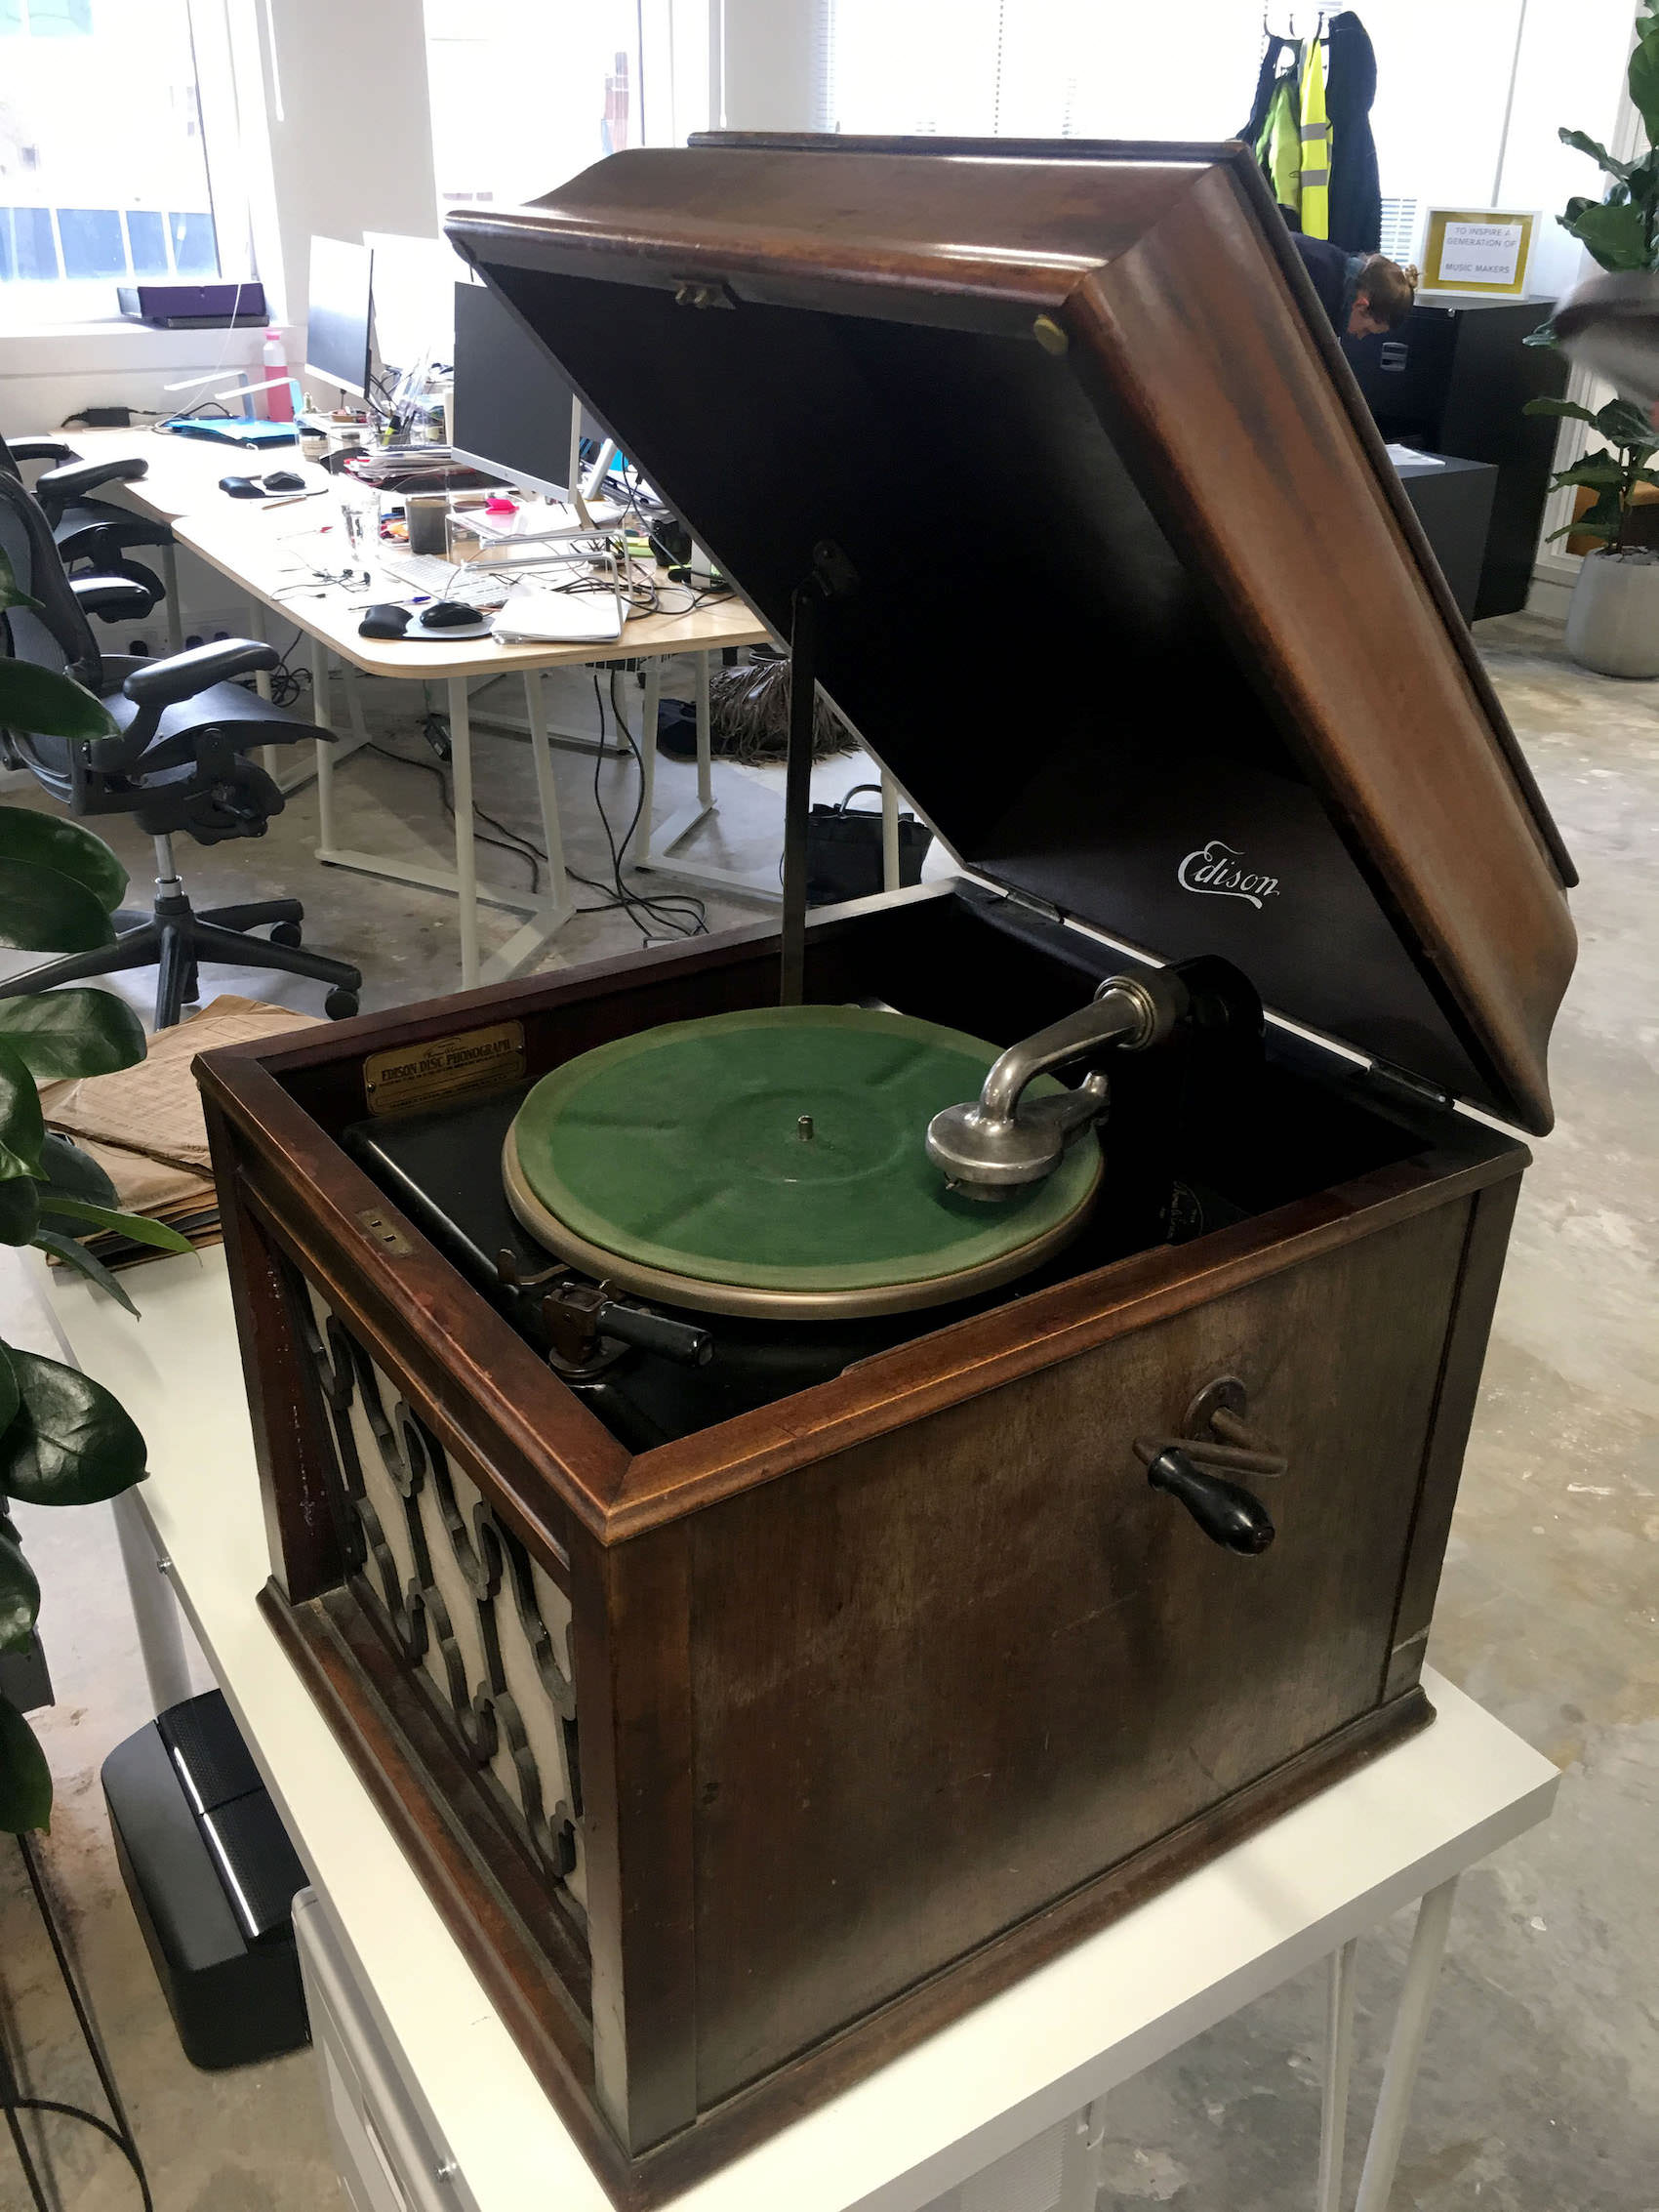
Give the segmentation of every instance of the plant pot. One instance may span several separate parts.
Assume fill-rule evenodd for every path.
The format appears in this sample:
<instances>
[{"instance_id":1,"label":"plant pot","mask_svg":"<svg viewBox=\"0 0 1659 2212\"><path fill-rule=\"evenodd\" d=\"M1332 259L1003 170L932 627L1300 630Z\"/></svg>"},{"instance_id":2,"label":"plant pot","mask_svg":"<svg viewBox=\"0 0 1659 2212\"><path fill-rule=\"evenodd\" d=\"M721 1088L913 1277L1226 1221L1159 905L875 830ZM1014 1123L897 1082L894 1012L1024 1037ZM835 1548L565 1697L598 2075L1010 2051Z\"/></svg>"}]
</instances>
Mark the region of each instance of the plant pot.
<instances>
[{"instance_id":1,"label":"plant pot","mask_svg":"<svg viewBox=\"0 0 1659 2212\"><path fill-rule=\"evenodd\" d=\"M1583 666L1610 676L1628 678L1659 678L1659 553L1644 550L1620 553L1604 551L1586 555L1574 590L1566 625L1565 641L1568 654Z\"/></svg>"}]
</instances>

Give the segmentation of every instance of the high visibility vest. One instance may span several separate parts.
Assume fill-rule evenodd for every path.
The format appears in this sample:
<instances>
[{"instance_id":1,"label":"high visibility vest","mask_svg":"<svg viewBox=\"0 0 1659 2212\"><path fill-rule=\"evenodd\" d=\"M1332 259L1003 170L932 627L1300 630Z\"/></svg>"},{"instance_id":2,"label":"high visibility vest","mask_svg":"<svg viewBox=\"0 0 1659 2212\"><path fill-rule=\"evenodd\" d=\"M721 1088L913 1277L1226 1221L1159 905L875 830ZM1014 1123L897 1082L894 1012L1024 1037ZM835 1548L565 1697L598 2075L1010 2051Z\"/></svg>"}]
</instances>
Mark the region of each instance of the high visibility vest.
<instances>
[{"instance_id":1,"label":"high visibility vest","mask_svg":"<svg viewBox=\"0 0 1659 2212\"><path fill-rule=\"evenodd\" d=\"M1267 116L1257 145L1258 158L1266 169L1278 203L1296 212L1301 204L1301 151L1299 140L1299 90L1294 76L1287 72L1274 86Z\"/></svg>"},{"instance_id":2,"label":"high visibility vest","mask_svg":"<svg viewBox=\"0 0 1659 2212\"><path fill-rule=\"evenodd\" d=\"M1326 109L1322 50L1318 37L1310 40L1301 85L1300 170L1300 216L1303 234L1326 240L1329 234L1328 202L1332 135Z\"/></svg>"}]
</instances>

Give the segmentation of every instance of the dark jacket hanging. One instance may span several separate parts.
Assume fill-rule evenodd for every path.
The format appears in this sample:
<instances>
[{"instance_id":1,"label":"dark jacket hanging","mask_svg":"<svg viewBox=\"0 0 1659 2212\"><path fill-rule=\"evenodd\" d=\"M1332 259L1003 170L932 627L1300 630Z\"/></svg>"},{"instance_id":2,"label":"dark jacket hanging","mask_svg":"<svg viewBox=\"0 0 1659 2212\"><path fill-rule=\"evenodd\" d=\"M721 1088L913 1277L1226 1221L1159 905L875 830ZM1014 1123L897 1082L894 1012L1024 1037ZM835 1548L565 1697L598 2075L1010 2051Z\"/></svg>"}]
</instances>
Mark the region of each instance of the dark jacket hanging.
<instances>
[{"instance_id":1,"label":"dark jacket hanging","mask_svg":"<svg viewBox=\"0 0 1659 2212\"><path fill-rule=\"evenodd\" d=\"M1369 117L1377 86L1376 62L1371 41L1358 16L1346 10L1330 20L1326 74L1326 109L1332 125L1331 179L1329 188L1328 237L1351 252L1377 252L1381 236L1381 205L1378 161Z\"/></svg>"}]
</instances>

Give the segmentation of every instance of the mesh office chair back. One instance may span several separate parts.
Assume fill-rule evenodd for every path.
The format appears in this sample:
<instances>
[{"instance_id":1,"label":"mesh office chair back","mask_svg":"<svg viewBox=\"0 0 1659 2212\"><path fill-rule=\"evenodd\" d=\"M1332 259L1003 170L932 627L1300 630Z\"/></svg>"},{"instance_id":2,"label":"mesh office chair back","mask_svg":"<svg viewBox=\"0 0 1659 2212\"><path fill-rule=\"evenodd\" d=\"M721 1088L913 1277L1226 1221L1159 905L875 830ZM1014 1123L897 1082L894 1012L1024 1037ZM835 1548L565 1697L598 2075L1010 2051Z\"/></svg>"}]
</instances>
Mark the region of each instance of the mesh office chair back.
<instances>
[{"instance_id":1,"label":"mesh office chair back","mask_svg":"<svg viewBox=\"0 0 1659 2212\"><path fill-rule=\"evenodd\" d=\"M6 650L17 659L67 674L97 696L106 687L103 659L90 623L70 586L44 513L18 478L0 471L0 544L19 589L37 602L39 610L14 606L0 615ZM77 811L86 787L90 757L86 746L13 726L8 732L14 752L47 789Z\"/></svg>"}]
</instances>

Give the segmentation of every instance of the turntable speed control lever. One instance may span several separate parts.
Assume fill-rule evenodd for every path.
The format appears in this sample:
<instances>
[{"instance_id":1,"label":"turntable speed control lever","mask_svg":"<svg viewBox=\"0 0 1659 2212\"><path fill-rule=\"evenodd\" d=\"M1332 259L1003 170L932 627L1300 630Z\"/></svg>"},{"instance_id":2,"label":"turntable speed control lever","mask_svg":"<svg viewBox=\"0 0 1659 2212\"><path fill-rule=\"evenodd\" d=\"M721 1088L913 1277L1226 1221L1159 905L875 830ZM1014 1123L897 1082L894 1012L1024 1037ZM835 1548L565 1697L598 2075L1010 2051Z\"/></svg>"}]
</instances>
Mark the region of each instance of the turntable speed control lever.
<instances>
[{"instance_id":1,"label":"turntable speed control lever","mask_svg":"<svg viewBox=\"0 0 1659 2212\"><path fill-rule=\"evenodd\" d=\"M1201 1468L1178 1445L1167 1444L1151 1458L1147 1468L1149 1485L1177 1498L1207 1536L1219 1544L1244 1555L1259 1555L1273 1543L1275 1534L1275 1524L1263 1503L1243 1486Z\"/></svg>"}]
</instances>

